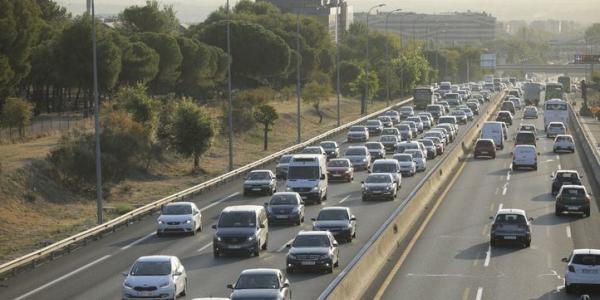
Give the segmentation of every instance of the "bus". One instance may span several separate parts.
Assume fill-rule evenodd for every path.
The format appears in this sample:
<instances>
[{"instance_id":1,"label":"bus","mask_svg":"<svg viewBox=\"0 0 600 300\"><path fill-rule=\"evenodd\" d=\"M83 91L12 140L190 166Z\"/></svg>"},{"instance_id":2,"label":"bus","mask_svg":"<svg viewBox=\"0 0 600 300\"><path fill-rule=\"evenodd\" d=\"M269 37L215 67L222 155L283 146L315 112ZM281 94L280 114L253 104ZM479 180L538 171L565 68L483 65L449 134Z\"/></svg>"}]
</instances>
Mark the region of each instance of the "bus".
<instances>
[{"instance_id":1,"label":"bus","mask_svg":"<svg viewBox=\"0 0 600 300\"><path fill-rule=\"evenodd\" d=\"M563 88L562 84L554 82L548 82L550 83L546 83L545 94L545 100L556 99L563 99Z\"/></svg>"},{"instance_id":2,"label":"bus","mask_svg":"<svg viewBox=\"0 0 600 300\"><path fill-rule=\"evenodd\" d=\"M569 119L569 115L567 102L561 99L552 99L544 101L544 128L546 129L550 122L561 122L568 128Z\"/></svg>"},{"instance_id":3,"label":"bus","mask_svg":"<svg viewBox=\"0 0 600 300\"><path fill-rule=\"evenodd\" d=\"M566 93L570 93L571 91L571 80L569 76L559 76L558 78L558 82L562 84L563 90Z\"/></svg>"},{"instance_id":4,"label":"bus","mask_svg":"<svg viewBox=\"0 0 600 300\"><path fill-rule=\"evenodd\" d=\"M427 108L428 105L434 104L434 91L432 87L430 86L422 86L414 89L414 97L413 101L416 109L423 109Z\"/></svg>"}]
</instances>

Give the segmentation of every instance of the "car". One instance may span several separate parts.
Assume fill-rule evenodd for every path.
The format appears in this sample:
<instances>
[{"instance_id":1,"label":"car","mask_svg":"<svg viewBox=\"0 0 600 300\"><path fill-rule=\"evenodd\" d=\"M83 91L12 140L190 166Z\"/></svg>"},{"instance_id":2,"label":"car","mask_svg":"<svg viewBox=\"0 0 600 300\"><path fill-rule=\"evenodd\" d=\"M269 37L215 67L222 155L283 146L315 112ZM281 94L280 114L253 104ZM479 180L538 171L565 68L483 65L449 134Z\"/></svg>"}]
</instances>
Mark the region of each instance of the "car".
<instances>
[{"instance_id":1,"label":"car","mask_svg":"<svg viewBox=\"0 0 600 300\"><path fill-rule=\"evenodd\" d=\"M434 123L433 118L427 115L421 115L421 112L418 116L421 120L423 124L423 128L426 129L430 129L433 125Z\"/></svg>"},{"instance_id":2,"label":"car","mask_svg":"<svg viewBox=\"0 0 600 300\"><path fill-rule=\"evenodd\" d=\"M479 115L480 107L479 102L478 102L475 100L469 100L466 104L468 108L472 111L474 115Z\"/></svg>"},{"instance_id":3,"label":"car","mask_svg":"<svg viewBox=\"0 0 600 300\"><path fill-rule=\"evenodd\" d=\"M401 138L400 132L397 128L393 127L395 128L384 128L384 129L381 134L382 136L387 135L392 135L398 137L399 141Z\"/></svg>"},{"instance_id":4,"label":"car","mask_svg":"<svg viewBox=\"0 0 600 300\"><path fill-rule=\"evenodd\" d=\"M398 161L394 159L379 159L374 162L371 168L371 173L388 173L392 175L397 189L401 188L402 181L402 177L400 165Z\"/></svg>"},{"instance_id":5,"label":"car","mask_svg":"<svg viewBox=\"0 0 600 300\"><path fill-rule=\"evenodd\" d=\"M289 154L287 154L281 156L276 166L276 177L279 179L283 179L287 178L287 175L289 163L293 155Z\"/></svg>"},{"instance_id":6,"label":"car","mask_svg":"<svg viewBox=\"0 0 600 300\"><path fill-rule=\"evenodd\" d=\"M339 146L337 142L333 141L324 141L320 142L320 144L321 148L322 147L325 152L327 156L327 159L330 159L339 157Z\"/></svg>"},{"instance_id":7,"label":"car","mask_svg":"<svg viewBox=\"0 0 600 300\"><path fill-rule=\"evenodd\" d=\"M517 97L509 97L509 99L508 100L512 102L517 110L521 110L522 108L521 99Z\"/></svg>"},{"instance_id":8,"label":"car","mask_svg":"<svg viewBox=\"0 0 600 300\"><path fill-rule=\"evenodd\" d=\"M314 231L328 231L332 233L335 239L339 242L343 241L346 242L351 242L356 236L356 218L348 207L336 206L322 208L319 212L316 218L312 218Z\"/></svg>"},{"instance_id":9,"label":"car","mask_svg":"<svg viewBox=\"0 0 600 300\"><path fill-rule=\"evenodd\" d=\"M438 102L438 104L431 104L427 106L426 111L427 112L431 113L432 116L435 120L446 113L445 107Z\"/></svg>"},{"instance_id":10,"label":"car","mask_svg":"<svg viewBox=\"0 0 600 300\"><path fill-rule=\"evenodd\" d=\"M398 190L393 177L390 173L370 173L365 180L361 182L362 184L362 200L364 201L376 199L386 199L391 201L395 199L397 195L397 190Z\"/></svg>"},{"instance_id":11,"label":"car","mask_svg":"<svg viewBox=\"0 0 600 300\"><path fill-rule=\"evenodd\" d=\"M536 146L537 137L536 136L534 132L530 131L518 131L515 137L515 145L532 145Z\"/></svg>"},{"instance_id":12,"label":"car","mask_svg":"<svg viewBox=\"0 0 600 300\"><path fill-rule=\"evenodd\" d=\"M353 166L351 162L348 158L337 158L329 161L327 164L328 180L331 181L338 180L342 180L350 182L354 179L354 170Z\"/></svg>"},{"instance_id":13,"label":"car","mask_svg":"<svg viewBox=\"0 0 600 300\"><path fill-rule=\"evenodd\" d=\"M122 299L139 299L143 298L162 299L174 299L180 296L185 296L187 292L187 274L185 268L176 256L158 255L152 256L143 256L138 258L131 267L128 272L122 273L125 278L122 287Z\"/></svg>"},{"instance_id":14,"label":"car","mask_svg":"<svg viewBox=\"0 0 600 300\"><path fill-rule=\"evenodd\" d=\"M366 145L365 146L368 150L373 161L377 159L384 158L385 158L386 152L384 145L380 142L368 142L364 144Z\"/></svg>"},{"instance_id":15,"label":"car","mask_svg":"<svg viewBox=\"0 0 600 300\"><path fill-rule=\"evenodd\" d=\"M448 143L447 139L448 137L444 131L440 129L436 130L432 130L428 131L423 134L423 138L427 139L430 138L435 138L439 139L442 143L446 145Z\"/></svg>"},{"instance_id":16,"label":"car","mask_svg":"<svg viewBox=\"0 0 600 300\"><path fill-rule=\"evenodd\" d=\"M243 254L259 256L261 250L267 250L269 230L267 211L263 206L253 205L238 205L236 206L227 206L220 214L217 223L211 227L216 230L213 239L213 256L217 258L224 254Z\"/></svg>"},{"instance_id":17,"label":"car","mask_svg":"<svg viewBox=\"0 0 600 300\"><path fill-rule=\"evenodd\" d=\"M367 127L359 125L355 125L350 127L347 134L347 139L348 143L357 142L367 142L370 136Z\"/></svg>"},{"instance_id":18,"label":"car","mask_svg":"<svg viewBox=\"0 0 600 300\"><path fill-rule=\"evenodd\" d=\"M443 96L443 100L447 102L449 105L454 106L459 105L461 102L461 98L459 94L457 93L447 93Z\"/></svg>"},{"instance_id":19,"label":"car","mask_svg":"<svg viewBox=\"0 0 600 300\"><path fill-rule=\"evenodd\" d=\"M575 145L573 137L570 135L562 134L558 134L555 138L553 146L553 153L557 153L561 151L567 151L573 153L575 152Z\"/></svg>"},{"instance_id":20,"label":"car","mask_svg":"<svg viewBox=\"0 0 600 300\"><path fill-rule=\"evenodd\" d=\"M280 223L289 223L299 225L304 222L305 214L305 204L298 193L294 192L278 192L271 196L270 201L265 203L264 204L267 213L269 224Z\"/></svg>"},{"instance_id":21,"label":"car","mask_svg":"<svg viewBox=\"0 0 600 300\"><path fill-rule=\"evenodd\" d=\"M457 117L453 115L449 115L451 116L441 116L438 120L438 124L436 127L440 126L442 124L450 124L454 127L455 131L457 130L458 122Z\"/></svg>"},{"instance_id":22,"label":"car","mask_svg":"<svg viewBox=\"0 0 600 300\"><path fill-rule=\"evenodd\" d=\"M246 177L243 186L243 195L245 196L249 195L253 193L258 194L264 194L271 195L277 191L277 180L275 174L270 170L252 170Z\"/></svg>"},{"instance_id":23,"label":"car","mask_svg":"<svg viewBox=\"0 0 600 300\"><path fill-rule=\"evenodd\" d=\"M430 136L428 137L424 137L424 139L427 139L432 141L435 147L436 151L436 156L439 156L443 154L444 153L445 145L442 139L438 137L434 136Z\"/></svg>"},{"instance_id":24,"label":"car","mask_svg":"<svg viewBox=\"0 0 600 300\"><path fill-rule=\"evenodd\" d=\"M400 119L402 120L414 115L414 110L412 107L408 106L403 106L399 108Z\"/></svg>"},{"instance_id":25,"label":"car","mask_svg":"<svg viewBox=\"0 0 600 300\"><path fill-rule=\"evenodd\" d=\"M487 157L494 159L496 158L496 147L495 143L493 139L485 139L481 138L476 141L476 142L474 150L474 158Z\"/></svg>"},{"instance_id":26,"label":"car","mask_svg":"<svg viewBox=\"0 0 600 300\"><path fill-rule=\"evenodd\" d=\"M161 236L166 233L188 233L194 235L199 231L202 231L202 214L194 202L173 202L163 206L161 213L157 220L157 226L156 235Z\"/></svg>"},{"instance_id":27,"label":"car","mask_svg":"<svg viewBox=\"0 0 600 300\"><path fill-rule=\"evenodd\" d=\"M426 154L424 155L422 151L418 149L409 149L404 151L404 153L411 154L415 163L417 167L417 172L422 172L426 170L427 164Z\"/></svg>"},{"instance_id":28,"label":"car","mask_svg":"<svg viewBox=\"0 0 600 300\"><path fill-rule=\"evenodd\" d=\"M400 115L397 111L393 110L389 110L382 114L389 117L393 122L395 124L400 122Z\"/></svg>"},{"instance_id":29,"label":"car","mask_svg":"<svg viewBox=\"0 0 600 300\"><path fill-rule=\"evenodd\" d=\"M473 112L470 108L466 107L458 109L466 114L467 118L468 121L472 121L474 117L474 113Z\"/></svg>"},{"instance_id":30,"label":"car","mask_svg":"<svg viewBox=\"0 0 600 300\"><path fill-rule=\"evenodd\" d=\"M351 146L347 148L344 154L344 158L349 159L353 166L355 171L358 170L366 170L370 167L371 161L371 156L369 151L366 146Z\"/></svg>"},{"instance_id":31,"label":"car","mask_svg":"<svg viewBox=\"0 0 600 300\"><path fill-rule=\"evenodd\" d=\"M417 129L419 133L423 132L424 128L424 125L420 117L418 116L414 116L406 118L406 121L410 121L415 122Z\"/></svg>"},{"instance_id":32,"label":"car","mask_svg":"<svg viewBox=\"0 0 600 300\"><path fill-rule=\"evenodd\" d=\"M478 103L483 104L485 100L483 95L481 94L473 94L471 98L478 102Z\"/></svg>"},{"instance_id":33,"label":"car","mask_svg":"<svg viewBox=\"0 0 600 300\"><path fill-rule=\"evenodd\" d=\"M301 154L313 154L322 155L325 157L327 157L327 153L325 151L323 147L319 146L307 146L309 147L305 147L300 153Z\"/></svg>"},{"instance_id":34,"label":"car","mask_svg":"<svg viewBox=\"0 0 600 300\"><path fill-rule=\"evenodd\" d=\"M536 146L530 145L516 145L512 153L513 157L512 162L512 170L515 171L525 167L531 168L536 171L538 167Z\"/></svg>"},{"instance_id":35,"label":"car","mask_svg":"<svg viewBox=\"0 0 600 300\"><path fill-rule=\"evenodd\" d=\"M380 134L384 127L384 125L382 121L378 119L370 119L372 120L367 120L367 121L365 125L370 135L376 135Z\"/></svg>"},{"instance_id":36,"label":"car","mask_svg":"<svg viewBox=\"0 0 600 300\"><path fill-rule=\"evenodd\" d=\"M384 147L386 151L393 151L395 148L396 144L397 144L401 141L399 137L395 135L381 135L379 141Z\"/></svg>"},{"instance_id":37,"label":"car","mask_svg":"<svg viewBox=\"0 0 600 300\"><path fill-rule=\"evenodd\" d=\"M284 300L291 300L292 296L292 292L289 280L286 277L280 270L276 269L261 268L259 269L247 269L242 271L235 284L228 284L227 287L232 290L230 297L231 300L250 300L261 299Z\"/></svg>"},{"instance_id":38,"label":"car","mask_svg":"<svg viewBox=\"0 0 600 300\"><path fill-rule=\"evenodd\" d=\"M401 139L403 141L408 141L412 140L413 137L412 130L408 124L399 124L395 127L399 130Z\"/></svg>"},{"instance_id":39,"label":"car","mask_svg":"<svg viewBox=\"0 0 600 300\"><path fill-rule=\"evenodd\" d=\"M398 161L398 162L400 166L400 170L403 176L411 176L411 177L415 175L417 171L416 168L416 163L413 161L412 154L406 153L395 153L392 158Z\"/></svg>"},{"instance_id":40,"label":"car","mask_svg":"<svg viewBox=\"0 0 600 300\"><path fill-rule=\"evenodd\" d=\"M596 249L574 249L568 258L563 258L562 261L567 263L567 266L564 277L564 281L565 293L570 294L575 293L576 289L580 287L595 287L600 286L600 250Z\"/></svg>"},{"instance_id":41,"label":"car","mask_svg":"<svg viewBox=\"0 0 600 300\"><path fill-rule=\"evenodd\" d=\"M502 110L497 113L497 115L495 121L502 122L506 123L507 126L512 126L513 122L513 116L511 112L510 111Z\"/></svg>"},{"instance_id":42,"label":"car","mask_svg":"<svg viewBox=\"0 0 600 300\"><path fill-rule=\"evenodd\" d=\"M554 137L558 135L566 134L566 126L561 122L550 122L547 127L546 130L546 134L547 138Z\"/></svg>"},{"instance_id":43,"label":"car","mask_svg":"<svg viewBox=\"0 0 600 300\"><path fill-rule=\"evenodd\" d=\"M579 171L573 170L559 169L553 174L549 177L552 178L551 190L551 194L554 195L558 194L559 191L563 184L572 185L582 185L581 180L583 177L577 172Z\"/></svg>"},{"instance_id":44,"label":"car","mask_svg":"<svg viewBox=\"0 0 600 300\"><path fill-rule=\"evenodd\" d=\"M446 123L444 124L439 124L435 126L432 130L437 129L443 129L447 130L445 132L449 138L447 141L448 143L452 143L454 140L457 134L457 131L454 125Z\"/></svg>"},{"instance_id":45,"label":"car","mask_svg":"<svg viewBox=\"0 0 600 300\"><path fill-rule=\"evenodd\" d=\"M524 124L522 123L519 128L518 131L529 131L535 133L533 134L537 134L537 129L535 125L534 124L530 124L526 123Z\"/></svg>"},{"instance_id":46,"label":"car","mask_svg":"<svg viewBox=\"0 0 600 300\"><path fill-rule=\"evenodd\" d=\"M286 245L289 250L286 259L286 272L290 274L299 269L309 269L324 270L329 273L333 272L334 268L339 266L339 250L338 243L331 232L327 231L300 231L295 237L292 243Z\"/></svg>"},{"instance_id":47,"label":"car","mask_svg":"<svg viewBox=\"0 0 600 300\"><path fill-rule=\"evenodd\" d=\"M437 155L437 150L435 145L432 140L426 139L419 139L418 142L421 142L425 147L427 151L427 156L426 154L427 159L434 159Z\"/></svg>"},{"instance_id":48,"label":"car","mask_svg":"<svg viewBox=\"0 0 600 300\"><path fill-rule=\"evenodd\" d=\"M562 215L565 212L571 213L572 212L581 213L588 218L590 215L590 208L591 196L583 185L575 185L563 184L560 189L556 197L555 208L555 215L558 216Z\"/></svg>"},{"instance_id":49,"label":"car","mask_svg":"<svg viewBox=\"0 0 600 300\"><path fill-rule=\"evenodd\" d=\"M531 106L526 106L523 111L523 118L526 119L538 119L538 111L537 107L533 106L529 105Z\"/></svg>"},{"instance_id":50,"label":"car","mask_svg":"<svg viewBox=\"0 0 600 300\"><path fill-rule=\"evenodd\" d=\"M405 121L407 120L403 121L399 124L405 124L409 126L411 130L412 136L413 138L417 137L419 132L418 128L417 123L416 123L412 121Z\"/></svg>"},{"instance_id":51,"label":"car","mask_svg":"<svg viewBox=\"0 0 600 300\"><path fill-rule=\"evenodd\" d=\"M380 115L382 116L378 116L378 119L382 122L383 126L383 128L389 128L393 127L394 123L391 118L385 115Z\"/></svg>"},{"instance_id":52,"label":"car","mask_svg":"<svg viewBox=\"0 0 600 300\"><path fill-rule=\"evenodd\" d=\"M530 247L532 238L531 235L531 222L534 218L528 218L524 210L520 209L503 208L498 210L494 217L490 217L493 221L491 226L490 235L490 246L495 247L500 242L515 242L520 244L524 247Z\"/></svg>"},{"instance_id":53,"label":"car","mask_svg":"<svg viewBox=\"0 0 600 300\"><path fill-rule=\"evenodd\" d=\"M451 113L452 116L456 117L457 121L457 124L467 124L468 120L468 116L467 115L464 111L460 110L455 110L451 112Z\"/></svg>"},{"instance_id":54,"label":"car","mask_svg":"<svg viewBox=\"0 0 600 300\"><path fill-rule=\"evenodd\" d=\"M449 113L450 109L450 104L446 101L438 101L437 104L442 105L444 108L445 113ZM443 112L442 115L444 114Z\"/></svg>"}]
</instances>

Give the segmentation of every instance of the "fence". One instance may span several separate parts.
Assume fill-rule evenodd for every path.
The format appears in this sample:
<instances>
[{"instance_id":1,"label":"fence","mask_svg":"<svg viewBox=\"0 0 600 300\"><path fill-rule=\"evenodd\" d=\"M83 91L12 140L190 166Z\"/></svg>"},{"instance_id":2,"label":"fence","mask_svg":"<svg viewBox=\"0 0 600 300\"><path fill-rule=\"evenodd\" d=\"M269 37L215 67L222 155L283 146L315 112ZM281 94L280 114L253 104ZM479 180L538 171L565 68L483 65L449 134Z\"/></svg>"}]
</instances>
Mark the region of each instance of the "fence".
<instances>
[{"instance_id":1,"label":"fence","mask_svg":"<svg viewBox=\"0 0 600 300\"><path fill-rule=\"evenodd\" d=\"M79 114L74 114L70 115L42 115L35 118L29 126L26 126L21 134L18 128L0 128L0 144L15 143L33 138L66 132L72 128L82 128L93 125L93 118L85 118Z\"/></svg>"}]
</instances>

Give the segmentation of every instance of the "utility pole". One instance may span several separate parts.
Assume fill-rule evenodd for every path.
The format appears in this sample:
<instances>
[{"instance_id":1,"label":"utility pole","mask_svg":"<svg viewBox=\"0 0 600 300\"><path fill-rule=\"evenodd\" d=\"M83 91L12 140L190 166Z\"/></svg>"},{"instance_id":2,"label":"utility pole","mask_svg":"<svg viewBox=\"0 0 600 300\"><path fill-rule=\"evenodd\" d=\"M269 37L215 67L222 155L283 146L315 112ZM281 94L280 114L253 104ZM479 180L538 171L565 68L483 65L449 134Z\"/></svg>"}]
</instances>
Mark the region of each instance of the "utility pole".
<instances>
[{"instance_id":1,"label":"utility pole","mask_svg":"<svg viewBox=\"0 0 600 300\"><path fill-rule=\"evenodd\" d=\"M101 160L100 128L99 113L100 115L98 88L98 79L97 56L96 30L95 13L95 8L94 1L91 0L92 33L93 77L93 90L94 106L95 128L95 151L96 173L96 191L97 213L97 224L103 224L103 202L102 183Z\"/></svg>"},{"instance_id":2,"label":"utility pole","mask_svg":"<svg viewBox=\"0 0 600 300\"><path fill-rule=\"evenodd\" d=\"M365 82L365 95L362 100L361 107L361 114L367 114L367 102L369 95L369 79L370 81L369 72L369 67L370 63L369 58L369 41L370 37L369 26L369 16L373 9L385 6L385 4L380 4L372 7L368 10L366 18L366 29L367 34L366 43L366 51Z\"/></svg>"},{"instance_id":3,"label":"utility pole","mask_svg":"<svg viewBox=\"0 0 600 300\"><path fill-rule=\"evenodd\" d=\"M230 11L229 0L227 0L226 4L227 14L227 52L229 60L228 63L228 127L229 157L229 171L232 171L234 167L233 156L233 125L232 118L233 120L232 111L232 77L231 66L232 62L231 55L231 24Z\"/></svg>"},{"instance_id":4,"label":"utility pole","mask_svg":"<svg viewBox=\"0 0 600 300\"><path fill-rule=\"evenodd\" d=\"M386 102L389 107L391 101L390 96L390 70L391 64L389 52L389 44L386 39L385 48L386 62ZM401 11L401 9L397 9L386 13L385 18L385 30L386 36L388 33L388 26L389 16L394 13L397 12Z\"/></svg>"},{"instance_id":5,"label":"utility pole","mask_svg":"<svg viewBox=\"0 0 600 300\"><path fill-rule=\"evenodd\" d=\"M297 144L301 143L301 97L300 74L301 57L300 52L300 28L299 13L297 13L296 31L296 41L297 63L297 83L296 87L297 101L297 141L296 139Z\"/></svg>"},{"instance_id":6,"label":"utility pole","mask_svg":"<svg viewBox=\"0 0 600 300\"><path fill-rule=\"evenodd\" d=\"M466 64L466 72L467 82L470 82L470 59L471 58L467 57Z\"/></svg>"},{"instance_id":7,"label":"utility pole","mask_svg":"<svg viewBox=\"0 0 600 300\"><path fill-rule=\"evenodd\" d=\"M336 24L335 31L336 53L336 85L337 107L337 127L341 126L340 101L341 96L340 85L340 60L339 41L340 37L339 30L339 19L338 19L340 12L340 7L341 3L338 3L336 7L336 16L335 20ZM345 27L342 29L345 30Z\"/></svg>"}]
</instances>

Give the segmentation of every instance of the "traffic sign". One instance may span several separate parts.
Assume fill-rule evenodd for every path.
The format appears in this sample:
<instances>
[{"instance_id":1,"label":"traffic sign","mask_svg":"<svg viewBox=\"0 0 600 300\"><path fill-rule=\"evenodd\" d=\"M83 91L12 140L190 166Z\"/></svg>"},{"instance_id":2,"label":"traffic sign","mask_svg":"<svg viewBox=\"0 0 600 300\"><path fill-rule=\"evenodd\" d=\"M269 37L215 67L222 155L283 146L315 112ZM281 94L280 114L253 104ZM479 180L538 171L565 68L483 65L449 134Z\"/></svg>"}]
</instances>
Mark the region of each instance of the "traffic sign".
<instances>
[{"instance_id":1,"label":"traffic sign","mask_svg":"<svg viewBox=\"0 0 600 300\"><path fill-rule=\"evenodd\" d=\"M600 55L579 54L575 54L574 57L574 63L577 64L600 63Z\"/></svg>"}]
</instances>

